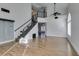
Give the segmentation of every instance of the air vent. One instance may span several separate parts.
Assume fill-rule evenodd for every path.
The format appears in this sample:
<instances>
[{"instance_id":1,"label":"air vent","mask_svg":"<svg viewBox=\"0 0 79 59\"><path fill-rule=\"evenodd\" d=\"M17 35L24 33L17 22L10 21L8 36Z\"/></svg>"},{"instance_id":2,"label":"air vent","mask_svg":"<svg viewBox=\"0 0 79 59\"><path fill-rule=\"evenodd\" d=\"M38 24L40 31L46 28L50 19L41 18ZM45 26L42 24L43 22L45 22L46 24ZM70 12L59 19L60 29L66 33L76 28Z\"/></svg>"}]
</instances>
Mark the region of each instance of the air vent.
<instances>
[{"instance_id":1,"label":"air vent","mask_svg":"<svg viewBox=\"0 0 79 59\"><path fill-rule=\"evenodd\" d=\"M1 11L8 13L10 13L10 11L8 9L2 8L1 7Z\"/></svg>"}]
</instances>

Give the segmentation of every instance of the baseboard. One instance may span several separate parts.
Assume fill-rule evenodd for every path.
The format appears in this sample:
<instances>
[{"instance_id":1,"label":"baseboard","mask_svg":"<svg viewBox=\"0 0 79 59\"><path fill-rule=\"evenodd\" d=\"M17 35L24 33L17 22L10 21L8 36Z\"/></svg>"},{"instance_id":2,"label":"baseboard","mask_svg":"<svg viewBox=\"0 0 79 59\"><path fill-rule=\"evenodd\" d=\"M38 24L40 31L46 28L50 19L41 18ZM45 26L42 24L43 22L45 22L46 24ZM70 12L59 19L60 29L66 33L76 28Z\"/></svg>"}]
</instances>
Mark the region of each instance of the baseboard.
<instances>
[{"instance_id":1,"label":"baseboard","mask_svg":"<svg viewBox=\"0 0 79 59\"><path fill-rule=\"evenodd\" d=\"M47 34L47 37L56 37L67 38L64 36L54 36L56 35L52 36L48 36Z\"/></svg>"},{"instance_id":2,"label":"baseboard","mask_svg":"<svg viewBox=\"0 0 79 59\"><path fill-rule=\"evenodd\" d=\"M5 42L0 42L0 46L2 44L5 44L16 40L14 38L13 40L3 41Z\"/></svg>"},{"instance_id":3,"label":"baseboard","mask_svg":"<svg viewBox=\"0 0 79 59\"><path fill-rule=\"evenodd\" d=\"M46 36L50 36L61 37L68 37L65 35L48 35Z\"/></svg>"},{"instance_id":4,"label":"baseboard","mask_svg":"<svg viewBox=\"0 0 79 59\"><path fill-rule=\"evenodd\" d=\"M79 56L78 52L76 50L72 44L72 43L67 37L66 39L68 42L70 46L72 55L75 56Z\"/></svg>"}]
</instances>

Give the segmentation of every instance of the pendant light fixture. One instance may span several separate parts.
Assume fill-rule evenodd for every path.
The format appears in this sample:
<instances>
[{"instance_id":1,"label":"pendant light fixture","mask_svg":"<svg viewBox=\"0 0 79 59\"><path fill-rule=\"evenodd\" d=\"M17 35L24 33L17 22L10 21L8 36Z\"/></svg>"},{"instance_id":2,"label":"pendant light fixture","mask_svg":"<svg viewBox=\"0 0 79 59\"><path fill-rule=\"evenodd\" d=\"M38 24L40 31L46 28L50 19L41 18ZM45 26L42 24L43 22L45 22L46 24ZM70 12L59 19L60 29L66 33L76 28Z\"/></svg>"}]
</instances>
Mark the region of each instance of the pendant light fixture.
<instances>
[{"instance_id":1,"label":"pendant light fixture","mask_svg":"<svg viewBox=\"0 0 79 59\"><path fill-rule=\"evenodd\" d=\"M58 19L58 15L61 15L61 13L57 12L56 9L56 3L54 3L54 13L51 15L54 15L54 19Z\"/></svg>"}]
</instances>

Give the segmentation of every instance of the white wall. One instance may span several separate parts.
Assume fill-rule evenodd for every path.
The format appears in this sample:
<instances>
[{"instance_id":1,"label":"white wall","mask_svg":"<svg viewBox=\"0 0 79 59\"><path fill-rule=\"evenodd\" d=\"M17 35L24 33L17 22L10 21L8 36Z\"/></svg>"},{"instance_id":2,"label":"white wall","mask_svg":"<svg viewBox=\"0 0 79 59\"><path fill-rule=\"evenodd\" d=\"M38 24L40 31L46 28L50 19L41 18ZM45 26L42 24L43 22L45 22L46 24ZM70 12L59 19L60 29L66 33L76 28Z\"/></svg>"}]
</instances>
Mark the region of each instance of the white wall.
<instances>
[{"instance_id":1,"label":"white wall","mask_svg":"<svg viewBox=\"0 0 79 59\"><path fill-rule=\"evenodd\" d=\"M12 20L15 20L14 26L14 30L24 23L25 22L30 19L31 19L31 4L29 3L0 3L0 8L5 8L11 11L9 12L11 13L7 13L3 12L0 10L0 18L4 18ZM18 34L18 32L21 30L17 31L15 34L15 38Z\"/></svg>"},{"instance_id":2,"label":"white wall","mask_svg":"<svg viewBox=\"0 0 79 59\"><path fill-rule=\"evenodd\" d=\"M55 10L60 13L65 14L67 13L67 9L68 3L56 3L56 7ZM55 4L51 3L46 5L47 7L47 16L49 16L54 13L54 5Z\"/></svg>"},{"instance_id":3,"label":"white wall","mask_svg":"<svg viewBox=\"0 0 79 59\"><path fill-rule=\"evenodd\" d=\"M52 14L54 13L54 5L52 4L48 4L46 10L47 8L47 15L48 17Z\"/></svg>"},{"instance_id":4,"label":"white wall","mask_svg":"<svg viewBox=\"0 0 79 59\"><path fill-rule=\"evenodd\" d=\"M62 37L66 37L66 15L61 15L61 17L60 15L58 19L54 19L54 16L48 17L47 20L47 36L53 36Z\"/></svg>"},{"instance_id":5,"label":"white wall","mask_svg":"<svg viewBox=\"0 0 79 59\"><path fill-rule=\"evenodd\" d=\"M48 15L47 19L48 23L47 24L47 35L50 36L64 37L66 37L66 15L64 14L67 14L67 8L68 4L66 3L56 3L56 11L65 15L58 16L60 17L58 19L54 19L54 16L49 16L54 13L54 4L52 3L50 4L48 4L47 7L47 17Z\"/></svg>"},{"instance_id":6,"label":"white wall","mask_svg":"<svg viewBox=\"0 0 79 59\"><path fill-rule=\"evenodd\" d=\"M69 39L71 42L73 46L79 54L79 3L74 3L73 5L73 3L69 5L69 10L71 14L71 39Z\"/></svg>"}]
</instances>

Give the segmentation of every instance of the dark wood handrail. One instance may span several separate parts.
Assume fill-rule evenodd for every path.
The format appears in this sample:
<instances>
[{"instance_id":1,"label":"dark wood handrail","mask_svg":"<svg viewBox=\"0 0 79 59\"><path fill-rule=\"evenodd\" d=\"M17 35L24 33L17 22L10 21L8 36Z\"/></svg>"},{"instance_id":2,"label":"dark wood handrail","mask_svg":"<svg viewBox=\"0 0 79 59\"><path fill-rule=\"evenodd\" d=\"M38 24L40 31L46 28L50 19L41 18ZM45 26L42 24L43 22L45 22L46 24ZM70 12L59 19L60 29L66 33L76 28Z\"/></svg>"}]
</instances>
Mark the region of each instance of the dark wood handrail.
<instances>
[{"instance_id":1,"label":"dark wood handrail","mask_svg":"<svg viewBox=\"0 0 79 59\"><path fill-rule=\"evenodd\" d=\"M16 32L18 30L30 21L31 19L27 21L20 26L14 31Z\"/></svg>"}]
</instances>

